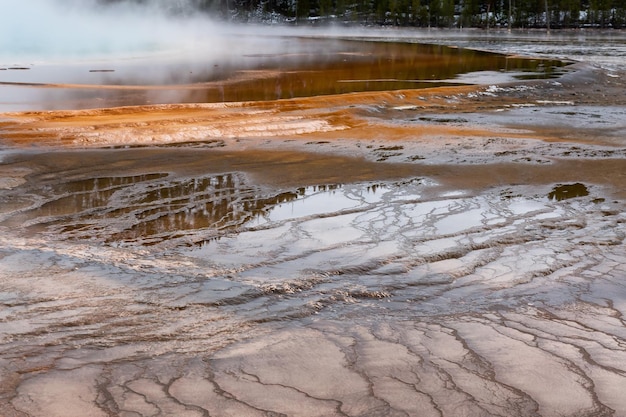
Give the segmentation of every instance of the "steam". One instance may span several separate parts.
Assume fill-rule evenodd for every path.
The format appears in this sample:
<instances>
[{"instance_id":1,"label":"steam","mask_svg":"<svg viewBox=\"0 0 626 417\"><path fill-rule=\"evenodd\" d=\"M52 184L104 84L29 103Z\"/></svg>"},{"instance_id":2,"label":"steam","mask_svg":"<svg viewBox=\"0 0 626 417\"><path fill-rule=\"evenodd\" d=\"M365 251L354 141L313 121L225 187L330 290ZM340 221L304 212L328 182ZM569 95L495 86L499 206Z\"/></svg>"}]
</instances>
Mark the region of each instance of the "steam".
<instances>
[{"instance_id":1,"label":"steam","mask_svg":"<svg viewBox=\"0 0 626 417\"><path fill-rule=\"evenodd\" d=\"M0 67L48 63L61 63L112 58L119 59L151 56L155 54L182 53L205 57L277 52L285 43L267 41L268 35L288 37L296 32L301 35L307 31L303 28L295 28L229 24L216 20L198 8L199 0L0 0ZM322 32L314 31L316 35L331 35L336 31L325 27Z\"/></svg>"},{"instance_id":2,"label":"steam","mask_svg":"<svg viewBox=\"0 0 626 417\"><path fill-rule=\"evenodd\" d=\"M160 53L188 48L199 43L205 43L221 31L205 14L195 11L192 0L161 0L139 3L127 1L77 0L0 0L0 66L21 63L44 62L52 60L69 60L129 56L140 54Z\"/></svg>"}]
</instances>

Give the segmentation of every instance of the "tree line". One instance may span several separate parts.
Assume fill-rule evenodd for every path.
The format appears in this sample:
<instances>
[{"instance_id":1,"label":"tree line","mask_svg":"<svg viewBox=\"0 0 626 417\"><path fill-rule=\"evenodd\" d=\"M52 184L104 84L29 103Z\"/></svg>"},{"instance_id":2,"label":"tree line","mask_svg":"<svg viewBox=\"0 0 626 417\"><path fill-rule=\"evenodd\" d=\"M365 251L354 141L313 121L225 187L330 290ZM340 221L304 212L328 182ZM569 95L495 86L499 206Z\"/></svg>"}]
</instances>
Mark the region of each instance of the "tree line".
<instances>
[{"instance_id":1,"label":"tree line","mask_svg":"<svg viewBox=\"0 0 626 417\"><path fill-rule=\"evenodd\" d=\"M230 20L249 21L276 21L297 23L322 24L326 22L339 23L426 27L473 27L488 28L495 27L528 28L626 28L626 0L166 0L98 0L103 3L118 3L127 1L165 5L170 13L194 13L199 11Z\"/></svg>"}]
</instances>

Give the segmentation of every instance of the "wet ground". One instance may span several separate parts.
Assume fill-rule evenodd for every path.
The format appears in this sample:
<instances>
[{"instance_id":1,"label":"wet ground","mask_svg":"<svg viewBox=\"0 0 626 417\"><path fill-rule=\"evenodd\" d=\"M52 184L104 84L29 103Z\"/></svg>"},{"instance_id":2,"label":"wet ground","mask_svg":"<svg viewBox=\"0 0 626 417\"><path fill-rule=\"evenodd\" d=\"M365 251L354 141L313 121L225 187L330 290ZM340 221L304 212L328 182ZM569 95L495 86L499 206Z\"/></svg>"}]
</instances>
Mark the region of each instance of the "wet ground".
<instances>
[{"instance_id":1,"label":"wet ground","mask_svg":"<svg viewBox=\"0 0 626 417\"><path fill-rule=\"evenodd\" d=\"M0 414L7 416L137 415L304 416L626 416L623 388L626 384L626 216L625 79L623 67L579 64L557 79L503 80L492 70L469 72L478 85L351 93L247 103L145 106L96 110L8 113L0 116L2 151L0 170L0 335Z\"/></svg>"},{"instance_id":2,"label":"wet ground","mask_svg":"<svg viewBox=\"0 0 626 417\"><path fill-rule=\"evenodd\" d=\"M557 60L529 60L492 53L444 46L413 43L330 38L271 36L256 38L241 36L229 40L218 38L201 50L142 56L132 59L84 60L70 64L63 62L11 65L0 66L0 111L98 108L131 105L186 103L208 103L274 100L367 91L382 91L432 87L473 81L470 74L481 71L499 73L502 80L521 78L553 78L564 72L568 62ZM213 51L216 43L235 44L231 50Z\"/></svg>"}]
</instances>

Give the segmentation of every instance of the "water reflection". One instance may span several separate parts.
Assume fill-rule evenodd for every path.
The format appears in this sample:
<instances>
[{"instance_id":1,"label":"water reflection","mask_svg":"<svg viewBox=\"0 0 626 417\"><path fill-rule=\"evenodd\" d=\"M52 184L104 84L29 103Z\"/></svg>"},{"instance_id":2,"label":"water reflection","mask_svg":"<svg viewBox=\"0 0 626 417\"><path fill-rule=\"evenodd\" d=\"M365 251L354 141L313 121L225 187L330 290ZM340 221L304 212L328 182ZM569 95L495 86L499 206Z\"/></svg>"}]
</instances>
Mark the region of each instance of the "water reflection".
<instances>
[{"instance_id":1,"label":"water reflection","mask_svg":"<svg viewBox=\"0 0 626 417\"><path fill-rule=\"evenodd\" d=\"M247 223L251 225L261 219L267 219L271 212L287 203L313 195L325 196L341 187L337 185L325 185L306 187L274 193L247 184L245 177L239 173L229 173L193 178L172 178L166 173L154 173L143 175L81 179L47 187L37 192L45 195L44 201L11 218L12 223L19 223L33 232L49 232L62 235L71 239L89 239L110 242L132 242L148 245L183 237L187 237L187 243L202 242L213 239L223 232L236 229Z\"/></svg>"},{"instance_id":2,"label":"water reflection","mask_svg":"<svg viewBox=\"0 0 626 417\"><path fill-rule=\"evenodd\" d=\"M235 229L251 219L262 214L266 207L297 199L300 193L290 191L268 196L261 194L259 190L246 184L243 178L237 174L224 174L205 178L187 179L155 184L145 191L129 199L133 209L133 215L137 221L130 227L113 235L110 240L130 240L134 241L144 239L143 243L157 243L163 240L184 236L186 232L204 229L210 237L216 236L219 231Z\"/></svg>"},{"instance_id":3,"label":"water reflection","mask_svg":"<svg viewBox=\"0 0 626 417\"><path fill-rule=\"evenodd\" d=\"M576 183L572 184L565 184L556 186L548 195L549 200L555 200L559 201L579 197L588 196L589 194L588 188L582 183Z\"/></svg>"},{"instance_id":4,"label":"water reflection","mask_svg":"<svg viewBox=\"0 0 626 417\"><path fill-rule=\"evenodd\" d=\"M327 184L296 188L291 190L273 191L249 184L243 174L235 172L207 176L178 178L166 173L155 173L129 176L88 178L50 186L34 191L39 196L31 207L0 222L1 226L19 225L31 233L49 233L71 240L90 240L112 243L151 245L171 241L173 245L204 244L231 232L265 227L271 223L281 223L295 218L327 216L336 213L358 209L381 201L390 186L383 184L357 185L347 188L339 184Z\"/></svg>"},{"instance_id":5,"label":"water reflection","mask_svg":"<svg viewBox=\"0 0 626 417\"><path fill-rule=\"evenodd\" d=\"M145 182L166 177L168 174L146 174L142 175L121 177L105 177L74 181L52 187L52 192L59 197L42 205L40 209L40 214L47 217L52 217L76 214L82 212L101 209L108 206L111 196L117 191L131 185Z\"/></svg>"},{"instance_id":6,"label":"water reflection","mask_svg":"<svg viewBox=\"0 0 626 417\"><path fill-rule=\"evenodd\" d=\"M435 45L393 42L379 42L352 40L291 38L282 42L281 48L290 53L249 54L204 58L202 54L165 59L142 59L130 62L107 62L107 71L99 71L85 65L67 65L63 67L35 66L29 71L7 71L0 75L0 88L6 93L0 106L13 110L19 108L81 108L164 103L197 103L270 100L365 91L379 91L433 87L470 72L489 71L523 73L530 77L553 77L566 64L555 60L531 60L478 51ZM56 83L57 89L44 88L39 83ZM29 88L26 97L22 93L28 84Z\"/></svg>"}]
</instances>

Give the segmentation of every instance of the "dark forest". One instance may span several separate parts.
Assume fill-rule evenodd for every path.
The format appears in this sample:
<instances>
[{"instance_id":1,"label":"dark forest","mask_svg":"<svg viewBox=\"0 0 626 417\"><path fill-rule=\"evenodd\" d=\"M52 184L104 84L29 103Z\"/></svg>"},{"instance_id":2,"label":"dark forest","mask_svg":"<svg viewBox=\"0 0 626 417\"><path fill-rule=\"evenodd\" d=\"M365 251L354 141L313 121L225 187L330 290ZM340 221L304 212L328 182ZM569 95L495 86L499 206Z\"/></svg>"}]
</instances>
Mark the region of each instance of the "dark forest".
<instances>
[{"instance_id":1,"label":"dark forest","mask_svg":"<svg viewBox=\"0 0 626 417\"><path fill-rule=\"evenodd\" d=\"M347 24L426 27L466 27L489 28L495 27L528 28L615 28L626 28L626 0L173 0L167 1L133 0L138 3L158 4L172 13L205 13L227 20L265 22L278 22L298 24ZM101 3L117 3L130 0L100 0Z\"/></svg>"}]
</instances>

